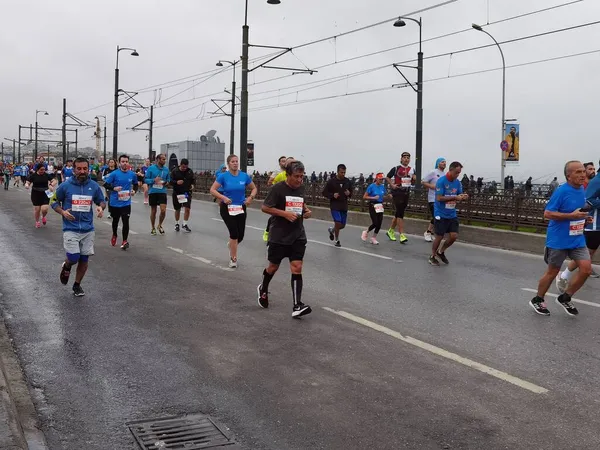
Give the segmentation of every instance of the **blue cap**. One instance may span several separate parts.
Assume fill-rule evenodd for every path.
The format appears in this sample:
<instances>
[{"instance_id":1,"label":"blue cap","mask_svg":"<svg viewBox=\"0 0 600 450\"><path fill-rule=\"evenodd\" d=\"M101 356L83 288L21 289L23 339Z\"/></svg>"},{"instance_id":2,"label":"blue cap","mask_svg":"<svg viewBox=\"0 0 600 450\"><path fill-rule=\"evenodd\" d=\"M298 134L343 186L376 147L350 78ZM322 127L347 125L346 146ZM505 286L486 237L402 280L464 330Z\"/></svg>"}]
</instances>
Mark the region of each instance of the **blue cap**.
<instances>
[{"instance_id":1,"label":"blue cap","mask_svg":"<svg viewBox=\"0 0 600 450\"><path fill-rule=\"evenodd\" d=\"M224 168L226 168L226 165L225 164L221 164L218 169L217 172L219 172Z\"/></svg>"},{"instance_id":2,"label":"blue cap","mask_svg":"<svg viewBox=\"0 0 600 450\"><path fill-rule=\"evenodd\" d=\"M442 157L440 157L436 160L435 167L433 168L437 169L439 166L440 162L445 161L446 161L446 159Z\"/></svg>"}]
</instances>

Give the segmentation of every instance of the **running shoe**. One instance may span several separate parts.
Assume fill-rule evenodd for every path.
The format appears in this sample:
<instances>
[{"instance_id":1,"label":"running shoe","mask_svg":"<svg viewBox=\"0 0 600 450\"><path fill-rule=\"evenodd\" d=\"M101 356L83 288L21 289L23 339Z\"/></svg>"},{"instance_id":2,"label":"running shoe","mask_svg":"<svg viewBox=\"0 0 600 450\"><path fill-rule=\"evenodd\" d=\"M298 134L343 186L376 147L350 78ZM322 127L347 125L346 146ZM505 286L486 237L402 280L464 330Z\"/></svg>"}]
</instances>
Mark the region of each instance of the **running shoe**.
<instances>
[{"instance_id":1,"label":"running shoe","mask_svg":"<svg viewBox=\"0 0 600 450\"><path fill-rule=\"evenodd\" d=\"M600 278L600 275L592 269L592 271L590 275L591 278Z\"/></svg>"},{"instance_id":2,"label":"running shoe","mask_svg":"<svg viewBox=\"0 0 600 450\"><path fill-rule=\"evenodd\" d=\"M432 235L431 233L426 231L424 234L424 237L425 241L430 242L434 241L433 240Z\"/></svg>"},{"instance_id":3,"label":"running shoe","mask_svg":"<svg viewBox=\"0 0 600 450\"><path fill-rule=\"evenodd\" d=\"M555 282L558 291L562 294L566 291L567 287L568 287L569 281L561 277L561 272L559 272L556 278L556 284Z\"/></svg>"},{"instance_id":4,"label":"running shoe","mask_svg":"<svg viewBox=\"0 0 600 450\"><path fill-rule=\"evenodd\" d=\"M148 200L145 200L144 203L144 205L148 205L149 204Z\"/></svg>"},{"instance_id":5,"label":"running shoe","mask_svg":"<svg viewBox=\"0 0 600 450\"><path fill-rule=\"evenodd\" d=\"M229 262L229 268L237 268L237 260L235 260L231 258Z\"/></svg>"},{"instance_id":6,"label":"running shoe","mask_svg":"<svg viewBox=\"0 0 600 450\"><path fill-rule=\"evenodd\" d=\"M257 288L258 298L258 302L259 306L266 309L269 306L268 301L268 292L262 292L262 284L259 284Z\"/></svg>"},{"instance_id":7,"label":"running shoe","mask_svg":"<svg viewBox=\"0 0 600 450\"><path fill-rule=\"evenodd\" d=\"M111 246L115 246L117 242L117 236L115 235L114 234L111 238Z\"/></svg>"},{"instance_id":8,"label":"running shoe","mask_svg":"<svg viewBox=\"0 0 600 450\"><path fill-rule=\"evenodd\" d=\"M66 261L65 263L64 261L61 267L60 277L59 277L61 282L63 285L67 285L69 280L71 268L70 265L67 269L66 265Z\"/></svg>"},{"instance_id":9,"label":"running shoe","mask_svg":"<svg viewBox=\"0 0 600 450\"><path fill-rule=\"evenodd\" d=\"M339 240L335 241L335 247L339 247L337 248L341 247L341 244Z\"/></svg>"},{"instance_id":10,"label":"running shoe","mask_svg":"<svg viewBox=\"0 0 600 450\"><path fill-rule=\"evenodd\" d=\"M111 220L112 218L111 214L109 213L107 217L108 220Z\"/></svg>"},{"instance_id":11,"label":"running shoe","mask_svg":"<svg viewBox=\"0 0 600 450\"><path fill-rule=\"evenodd\" d=\"M269 232L265 230L263 233L263 240L265 243L268 242L269 234Z\"/></svg>"},{"instance_id":12,"label":"running shoe","mask_svg":"<svg viewBox=\"0 0 600 450\"><path fill-rule=\"evenodd\" d=\"M129 245L128 241L123 241L123 242L120 248L125 251L129 248L130 244Z\"/></svg>"},{"instance_id":13,"label":"running shoe","mask_svg":"<svg viewBox=\"0 0 600 450\"><path fill-rule=\"evenodd\" d=\"M180 231L180 227L179 223L176 223L174 229L175 227L175 231L178 232Z\"/></svg>"},{"instance_id":14,"label":"running shoe","mask_svg":"<svg viewBox=\"0 0 600 450\"><path fill-rule=\"evenodd\" d=\"M81 297L85 295L85 293L81 287L80 285L74 285L73 288L73 295L77 297Z\"/></svg>"},{"instance_id":15,"label":"running shoe","mask_svg":"<svg viewBox=\"0 0 600 450\"><path fill-rule=\"evenodd\" d=\"M371 244L375 245L379 245L379 243L376 238L377 237L372 236L374 237L371 237Z\"/></svg>"},{"instance_id":16,"label":"running shoe","mask_svg":"<svg viewBox=\"0 0 600 450\"><path fill-rule=\"evenodd\" d=\"M400 243L402 244L406 244L408 240L408 239L402 232L400 235Z\"/></svg>"},{"instance_id":17,"label":"running shoe","mask_svg":"<svg viewBox=\"0 0 600 450\"><path fill-rule=\"evenodd\" d=\"M47 224L47 220L46 217L43 217L42 220L42 224L45 226Z\"/></svg>"},{"instance_id":18,"label":"running shoe","mask_svg":"<svg viewBox=\"0 0 600 450\"><path fill-rule=\"evenodd\" d=\"M440 264L436 257L432 255L433 256L430 256L428 260L429 264L435 266L439 266Z\"/></svg>"},{"instance_id":19,"label":"running shoe","mask_svg":"<svg viewBox=\"0 0 600 450\"><path fill-rule=\"evenodd\" d=\"M366 230L361 233L361 239L364 243L365 242L368 240L368 233Z\"/></svg>"},{"instance_id":20,"label":"running shoe","mask_svg":"<svg viewBox=\"0 0 600 450\"><path fill-rule=\"evenodd\" d=\"M529 303L530 306L534 309L537 314L548 316L550 315L550 311L547 308L543 298L536 296L536 297L532 299Z\"/></svg>"},{"instance_id":21,"label":"running shoe","mask_svg":"<svg viewBox=\"0 0 600 450\"><path fill-rule=\"evenodd\" d=\"M557 304L561 305L564 309L567 314L573 316L577 315L578 311L571 301L571 296L565 293L563 293L557 298L556 299Z\"/></svg>"},{"instance_id":22,"label":"running shoe","mask_svg":"<svg viewBox=\"0 0 600 450\"><path fill-rule=\"evenodd\" d=\"M293 307L292 316L294 318L298 318L305 315L309 314L312 312L311 307L300 302Z\"/></svg>"},{"instance_id":23,"label":"running shoe","mask_svg":"<svg viewBox=\"0 0 600 450\"><path fill-rule=\"evenodd\" d=\"M162 226L160 224L158 227L158 232L162 235L166 234L165 233L165 232Z\"/></svg>"},{"instance_id":24,"label":"running shoe","mask_svg":"<svg viewBox=\"0 0 600 450\"><path fill-rule=\"evenodd\" d=\"M186 224L182 226L183 231L190 234L191 230L187 224Z\"/></svg>"},{"instance_id":25,"label":"running shoe","mask_svg":"<svg viewBox=\"0 0 600 450\"><path fill-rule=\"evenodd\" d=\"M38 221L36 221L35 226L37 228L41 228L41 223Z\"/></svg>"},{"instance_id":26,"label":"running shoe","mask_svg":"<svg viewBox=\"0 0 600 450\"><path fill-rule=\"evenodd\" d=\"M391 229L388 229L388 232L387 230L386 234L391 241L396 241L397 239L396 240L395 230Z\"/></svg>"},{"instance_id":27,"label":"running shoe","mask_svg":"<svg viewBox=\"0 0 600 450\"><path fill-rule=\"evenodd\" d=\"M329 235L329 239L332 241L334 241L335 238L333 228L331 227L328 228Z\"/></svg>"},{"instance_id":28,"label":"running shoe","mask_svg":"<svg viewBox=\"0 0 600 450\"><path fill-rule=\"evenodd\" d=\"M151 235L154 236L158 235L157 234L157 232L155 228L154 227L151 231Z\"/></svg>"},{"instance_id":29,"label":"running shoe","mask_svg":"<svg viewBox=\"0 0 600 450\"><path fill-rule=\"evenodd\" d=\"M445 255L445 251L444 253L440 253L438 250L437 255L441 260L444 264L449 264L449 261Z\"/></svg>"}]
</instances>

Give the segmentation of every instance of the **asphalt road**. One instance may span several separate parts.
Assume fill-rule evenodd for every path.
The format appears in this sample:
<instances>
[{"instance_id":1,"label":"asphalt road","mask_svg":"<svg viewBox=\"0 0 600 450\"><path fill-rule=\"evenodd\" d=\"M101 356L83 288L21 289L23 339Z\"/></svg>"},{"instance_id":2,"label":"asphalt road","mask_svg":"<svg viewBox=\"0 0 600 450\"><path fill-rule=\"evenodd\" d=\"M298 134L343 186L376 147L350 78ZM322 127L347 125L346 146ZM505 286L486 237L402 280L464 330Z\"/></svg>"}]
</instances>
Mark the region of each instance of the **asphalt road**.
<instances>
[{"instance_id":1,"label":"asphalt road","mask_svg":"<svg viewBox=\"0 0 600 450\"><path fill-rule=\"evenodd\" d=\"M428 245L422 238L412 237L407 245L389 242L382 234L378 248L360 242L360 229L351 226L342 232L342 249L331 247L324 221L306 221L309 244L305 261L303 301L311 305L314 313L300 320L292 320L289 269L283 266L271 284L270 309L258 308L255 292L266 260L262 232L267 216L249 209L247 240L241 245L238 270L227 269L226 230L213 203L194 201L190 234L174 233L172 211L168 211L166 236L150 236L148 209L137 196L133 206L131 248L127 253L111 246L108 219L96 220L96 252L82 286L87 296L77 299L57 280L63 255L60 217L51 211L47 227L35 229L26 191L0 191L1 307L29 383L51 449L136 449L125 422L191 413L209 414L231 431L244 449L600 449L600 368L598 280L591 280L577 296L580 316L570 318L548 296L551 317L537 316L527 304L544 267L540 257L458 244L447 252L451 265L433 268L427 264Z\"/></svg>"}]
</instances>

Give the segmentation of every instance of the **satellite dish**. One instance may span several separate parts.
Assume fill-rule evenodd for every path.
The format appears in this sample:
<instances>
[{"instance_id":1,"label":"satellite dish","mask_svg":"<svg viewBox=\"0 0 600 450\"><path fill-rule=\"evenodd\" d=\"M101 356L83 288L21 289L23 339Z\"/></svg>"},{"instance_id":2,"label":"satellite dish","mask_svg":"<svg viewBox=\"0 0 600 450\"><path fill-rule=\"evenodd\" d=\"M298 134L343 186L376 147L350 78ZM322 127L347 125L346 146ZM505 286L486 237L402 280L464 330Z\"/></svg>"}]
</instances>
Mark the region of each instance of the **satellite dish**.
<instances>
[{"instance_id":1,"label":"satellite dish","mask_svg":"<svg viewBox=\"0 0 600 450\"><path fill-rule=\"evenodd\" d=\"M211 138L215 136L217 132L215 131L217 130L211 130L205 134L209 138Z\"/></svg>"}]
</instances>

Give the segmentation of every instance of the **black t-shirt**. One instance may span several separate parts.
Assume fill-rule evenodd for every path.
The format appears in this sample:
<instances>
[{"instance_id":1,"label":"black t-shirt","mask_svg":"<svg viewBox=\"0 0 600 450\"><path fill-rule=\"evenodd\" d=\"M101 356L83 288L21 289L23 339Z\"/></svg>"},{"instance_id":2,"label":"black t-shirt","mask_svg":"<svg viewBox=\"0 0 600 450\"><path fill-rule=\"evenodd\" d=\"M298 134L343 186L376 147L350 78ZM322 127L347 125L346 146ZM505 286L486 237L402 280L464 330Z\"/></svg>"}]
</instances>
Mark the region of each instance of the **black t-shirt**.
<instances>
[{"instance_id":1,"label":"black t-shirt","mask_svg":"<svg viewBox=\"0 0 600 450\"><path fill-rule=\"evenodd\" d=\"M322 195L330 200L330 209L340 211L348 211L348 198L352 197L353 187L351 181L345 177L341 180L336 176L330 178L325 187ZM337 200L334 196L335 192L339 194ZM349 191L350 195L346 197L345 191Z\"/></svg>"},{"instance_id":2,"label":"black t-shirt","mask_svg":"<svg viewBox=\"0 0 600 450\"><path fill-rule=\"evenodd\" d=\"M189 167L184 173L178 168L174 168L171 173L171 182L173 186L173 189L176 194L183 194L189 192L195 180L194 173ZM178 185L176 181L182 180L185 182L181 185Z\"/></svg>"},{"instance_id":3,"label":"black t-shirt","mask_svg":"<svg viewBox=\"0 0 600 450\"><path fill-rule=\"evenodd\" d=\"M47 190L49 181L55 176L44 173L42 176L34 172L29 175L28 180L31 183L33 191L39 191L43 192Z\"/></svg>"},{"instance_id":4,"label":"black t-shirt","mask_svg":"<svg viewBox=\"0 0 600 450\"><path fill-rule=\"evenodd\" d=\"M268 207L285 211L285 210L298 212L302 214L304 207L304 198L305 188L303 184L297 189L293 189L288 186L286 182L281 182L274 185L269 192L263 204ZM282 217L273 216L273 221L270 228L269 237L269 243L285 245L291 245L297 241L305 241L307 240L303 224L303 218L301 217L293 223Z\"/></svg>"}]
</instances>

